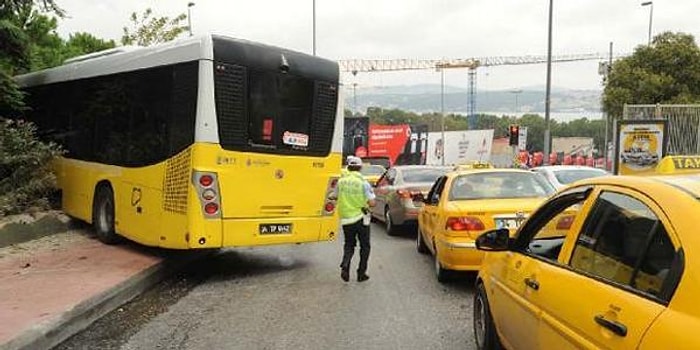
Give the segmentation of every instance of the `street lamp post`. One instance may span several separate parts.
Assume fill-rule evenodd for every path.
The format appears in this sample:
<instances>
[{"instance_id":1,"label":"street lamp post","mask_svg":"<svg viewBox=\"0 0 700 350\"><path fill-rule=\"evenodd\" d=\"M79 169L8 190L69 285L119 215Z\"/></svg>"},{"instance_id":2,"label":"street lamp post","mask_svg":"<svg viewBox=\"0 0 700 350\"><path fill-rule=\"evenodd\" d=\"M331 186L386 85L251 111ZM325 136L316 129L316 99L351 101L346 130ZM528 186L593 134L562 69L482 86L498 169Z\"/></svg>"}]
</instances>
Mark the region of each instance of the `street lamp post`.
<instances>
[{"instance_id":1,"label":"street lamp post","mask_svg":"<svg viewBox=\"0 0 700 350\"><path fill-rule=\"evenodd\" d=\"M188 25L189 35L192 36L193 36L192 26L191 21L191 11L190 9L196 4L192 2L189 2L187 6L188 6L188 17L187 15L188 21Z\"/></svg>"},{"instance_id":2,"label":"street lamp post","mask_svg":"<svg viewBox=\"0 0 700 350\"><path fill-rule=\"evenodd\" d=\"M357 84L355 81L353 84L353 112L354 114L357 110L357 106L356 89Z\"/></svg>"},{"instance_id":3,"label":"street lamp post","mask_svg":"<svg viewBox=\"0 0 700 350\"><path fill-rule=\"evenodd\" d=\"M651 43L652 24L653 12L653 2L651 1L647 1L642 3L641 2L641 6L650 6L649 24L648 33L648 45L652 44Z\"/></svg>"},{"instance_id":4,"label":"street lamp post","mask_svg":"<svg viewBox=\"0 0 700 350\"><path fill-rule=\"evenodd\" d=\"M544 165L549 165L550 145L550 104L551 82L552 39L552 27L553 5L553 0L549 0L549 5L548 45L547 62L546 85L545 110L545 120L544 143Z\"/></svg>"},{"instance_id":5,"label":"street lamp post","mask_svg":"<svg viewBox=\"0 0 700 350\"><path fill-rule=\"evenodd\" d=\"M312 20L313 24L312 35L312 45L313 55L316 56L316 0L313 0L312 7L313 7L312 12Z\"/></svg>"},{"instance_id":6,"label":"street lamp post","mask_svg":"<svg viewBox=\"0 0 700 350\"><path fill-rule=\"evenodd\" d=\"M519 95L524 90L518 89L510 91L515 95L515 112L514 112L516 116L517 117L519 110L519 105L518 101Z\"/></svg>"},{"instance_id":7,"label":"street lamp post","mask_svg":"<svg viewBox=\"0 0 700 350\"><path fill-rule=\"evenodd\" d=\"M441 128L442 148L443 146L441 157L441 165L445 166L445 146L446 142L445 137L445 126L444 103L444 68L440 68L441 76Z\"/></svg>"}]
</instances>

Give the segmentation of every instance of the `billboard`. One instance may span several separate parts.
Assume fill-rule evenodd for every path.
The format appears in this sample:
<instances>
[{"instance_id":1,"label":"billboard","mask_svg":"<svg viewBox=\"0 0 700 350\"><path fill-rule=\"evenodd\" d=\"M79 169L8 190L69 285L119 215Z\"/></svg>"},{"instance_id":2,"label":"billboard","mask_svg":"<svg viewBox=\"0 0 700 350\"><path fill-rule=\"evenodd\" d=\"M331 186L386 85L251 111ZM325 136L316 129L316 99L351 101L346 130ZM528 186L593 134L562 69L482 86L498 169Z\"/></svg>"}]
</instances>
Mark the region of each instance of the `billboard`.
<instances>
[{"instance_id":1,"label":"billboard","mask_svg":"<svg viewBox=\"0 0 700 350\"><path fill-rule=\"evenodd\" d=\"M654 173L657 164L666 153L667 136L665 120L619 120L616 125L617 135L617 145L615 155L615 174L624 175L644 175Z\"/></svg>"},{"instance_id":2,"label":"billboard","mask_svg":"<svg viewBox=\"0 0 700 350\"><path fill-rule=\"evenodd\" d=\"M427 125L411 125L407 124L389 125L369 124L368 152L367 157L375 158L378 157L388 157L391 165L425 164L425 155L427 144Z\"/></svg>"},{"instance_id":3,"label":"billboard","mask_svg":"<svg viewBox=\"0 0 700 350\"><path fill-rule=\"evenodd\" d=\"M426 164L433 165L449 165L458 164L470 161L490 161L494 130L490 130L449 131L444 132L445 136L443 141L442 132L429 132L427 140L428 144Z\"/></svg>"}]
</instances>

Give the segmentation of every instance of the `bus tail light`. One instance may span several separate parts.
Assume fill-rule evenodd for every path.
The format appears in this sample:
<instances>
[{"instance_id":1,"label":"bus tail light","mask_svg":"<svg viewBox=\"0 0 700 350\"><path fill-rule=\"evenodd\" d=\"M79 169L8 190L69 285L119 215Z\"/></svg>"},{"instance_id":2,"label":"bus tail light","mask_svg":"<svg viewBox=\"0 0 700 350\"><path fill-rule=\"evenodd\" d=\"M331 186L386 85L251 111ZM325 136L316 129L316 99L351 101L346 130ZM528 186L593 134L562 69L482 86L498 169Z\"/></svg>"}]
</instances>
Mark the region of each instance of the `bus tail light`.
<instances>
[{"instance_id":1,"label":"bus tail light","mask_svg":"<svg viewBox=\"0 0 700 350\"><path fill-rule=\"evenodd\" d=\"M326 196L324 202L322 212L324 216L329 216L334 214L336 207L338 178L336 177L331 177L328 182L326 190Z\"/></svg>"},{"instance_id":2,"label":"bus tail light","mask_svg":"<svg viewBox=\"0 0 700 350\"><path fill-rule=\"evenodd\" d=\"M205 218L212 219L221 217L220 189L219 188L218 177L216 173L195 171L193 173L193 184L195 185L197 196Z\"/></svg>"},{"instance_id":3,"label":"bus tail light","mask_svg":"<svg viewBox=\"0 0 700 350\"><path fill-rule=\"evenodd\" d=\"M214 179L211 175L207 174L203 174L205 175L200 176L199 180L199 184L204 187L208 187L211 186L214 181Z\"/></svg>"},{"instance_id":4,"label":"bus tail light","mask_svg":"<svg viewBox=\"0 0 700 350\"><path fill-rule=\"evenodd\" d=\"M481 231L485 229L484 225L479 218L473 217L451 217L447 220L445 228L454 231Z\"/></svg>"},{"instance_id":5,"label":"bus tail light","mask_svg":"<svg viewBox=\"0 0 700 350\"><path fill-rule=\"evenodd\" d=\"M209 215L214 215L218 212L219 208L217 204L212 202L208 203L204 206L205 212Z\"/></svg>"}]
</instances>

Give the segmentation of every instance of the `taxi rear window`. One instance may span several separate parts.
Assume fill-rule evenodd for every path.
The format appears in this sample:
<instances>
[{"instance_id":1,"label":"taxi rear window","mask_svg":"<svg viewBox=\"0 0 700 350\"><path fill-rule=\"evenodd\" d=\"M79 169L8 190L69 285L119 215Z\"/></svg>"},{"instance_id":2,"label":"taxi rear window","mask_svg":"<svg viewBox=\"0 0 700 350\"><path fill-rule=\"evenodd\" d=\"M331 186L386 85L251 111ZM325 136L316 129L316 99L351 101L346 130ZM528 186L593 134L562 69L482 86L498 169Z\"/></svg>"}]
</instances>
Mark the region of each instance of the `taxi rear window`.
<instances>
[{"instance_id":1,"label":"taxi rear window","mask_svg":"<svg viewBox=\"0 0 700 350\"><path fill-rule=\"evenodd\" d=\"M555 189L538 175L533 173L505 172L501 173L495 172L490 172L486 173L479 173L460 175L454 180L451 188L450 195L450 200L489 199L514 198L523 198L546 197L554 193Z\"/></svg>"}]
</instances>

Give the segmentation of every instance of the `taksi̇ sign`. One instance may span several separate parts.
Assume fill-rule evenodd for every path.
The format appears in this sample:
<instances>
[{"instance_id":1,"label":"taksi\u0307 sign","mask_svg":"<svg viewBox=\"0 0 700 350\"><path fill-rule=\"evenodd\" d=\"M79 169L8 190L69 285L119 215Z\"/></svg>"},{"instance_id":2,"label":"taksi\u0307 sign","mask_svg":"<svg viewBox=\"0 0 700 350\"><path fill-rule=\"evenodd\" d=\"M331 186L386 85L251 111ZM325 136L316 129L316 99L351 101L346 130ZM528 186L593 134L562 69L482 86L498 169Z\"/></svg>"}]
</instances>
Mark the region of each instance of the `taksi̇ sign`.
<instances>
[{"instance_id":1,"label":"taksi\u0307 sign","mask_svg":"<svg viewBox=\"0 0 700 350\"><path fill-rule=\"evenodd\" d=\"M667 141L666 124L666 120L620 120L617 124L617 145L615 155L615 173L621 175L642 175L654 173L656 166L666 153L666 145Z\"/></svg>"}]
</instances>

